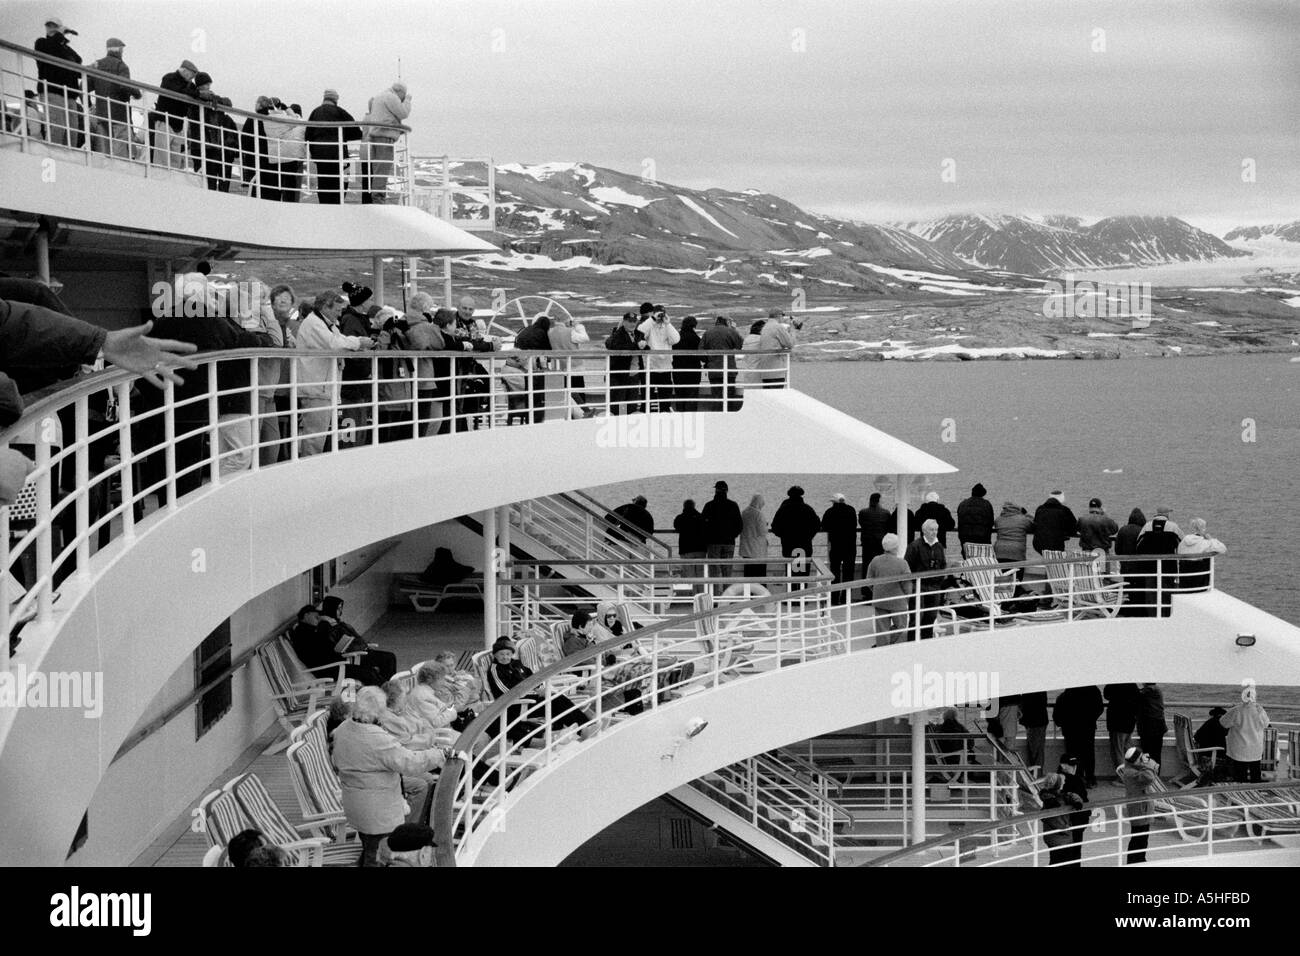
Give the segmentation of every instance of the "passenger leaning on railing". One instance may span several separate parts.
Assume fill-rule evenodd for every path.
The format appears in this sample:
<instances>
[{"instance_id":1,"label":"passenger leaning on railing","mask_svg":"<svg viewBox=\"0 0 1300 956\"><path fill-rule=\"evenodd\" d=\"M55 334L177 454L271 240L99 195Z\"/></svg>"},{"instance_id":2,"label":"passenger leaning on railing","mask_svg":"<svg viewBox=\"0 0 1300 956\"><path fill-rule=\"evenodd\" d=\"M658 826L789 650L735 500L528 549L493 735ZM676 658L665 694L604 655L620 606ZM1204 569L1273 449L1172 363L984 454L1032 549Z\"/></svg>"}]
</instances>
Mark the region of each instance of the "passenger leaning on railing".
<instances>
[{"instance_id":1,"label":"passenger leaning on railing","mask_svg":"<svg viewBox=\"0 0 1300 956\"><path fill-rule=\"evenodd\" d=\"M205 176L207 187L212 191L229 192L231 175L239 150L239 128L222 107L228 108L233 105L229 98L218 96L211 90L212 79L209 74L201 72L195 76L196 95L205 104L196 108L196 114L191 124L190 146L193 167Z\"/></svg>"},{"instance_id":2,"label":"passenger leaning on railing","mask_svg":"<svg viewBox=\"0 0 1300 956\"><path fill-rule=\"evenodd\" d=\"M947 566L943 545L938 540L939 525L935 519L928 519L921 524L922 536L908 545L904 558L913 573L944 570ZM920 639L929 639L933 632L933 623L937 615L937 608L943 604L945 599L944 590L951 579L940 575L933 575L920 580Z\"/></svg>"},{"instance_id":3,"label":"passenger leaning on railing","mask_svg":"<svg viewBox=\"0 0 1300 956\"><path fill-rule=\"evenodd\" d=\"M366 127L366 152L362 181L362 203L385 203L389 177L394 173L394 145L400 134L398 130L386 127L401 126L410 113L412 98L403 82L399 81L370 99L364 123L371 124Z\"/></svg>"},{"instance_id":4,"label":"passenger leaning on railing","mask_svg":"<svg viewBox=\"0 0 1300 956\"><path fill-rule=\"evenodd\" d=\"M299 202L304 164L307 157L305 128L301 123L293 122L301 117L293 107L273 97L265 120L261 121L266 136L266 165L262 174L272 195L263 196L285 202Z\"/></svg>"},{"instance_id":5,"label":"passenger leaning on railing","mask_svg":"<svg viewBox=\"0 0 1300 956\"><path fill-rule=\"evenodd\" d=\"M300 412L300 455L308 456L323 452L333 424L333 408L338 392L338 360L332 357L312 358L298 358L298 405ZM327 290L317 295L312 312L300 324L296 340L296 349L300 354L314 350L367 350L374 347L373 340L341 334L336 325L347 301L339 291Z\"/></svg>"},{"instance_id":6,"label":"passenger leaning on railing","mask_svg":"<svg viewBox=\"0 0 1300 956\"><path fill-rule=\"evenodd\" d=\"M44 110L46 136L51 144L79 148L82 144L82 117L80 99L82 92L81 73L74 69L60 66L42 60L37 63L38 86L36 91ZM76 35L76 31L65 27L60 19L51 18L45 22L46 35L34 41L34 49L38 52L79 65L83 60L70 45L66 35Z\"/></svg>"},{"instance_id":7,"label":"passenger leaning on railing","mask_svg":"<svg viewBox=\"0 0 1300 956\"><path fill-rule=\"evenodd\" d=\"M92 149L98 152L107 153L116 158L132 158L134 144L129 101L143 96L138 88L101 77L88 77L89 86L95 97L94 116L92 123ZM130 69L122 58L124 43L119 38L109 38L106 45L106 56L95 62L92 68L130 81Z\"/></svg>"},{"instance_id":8,"label":"passenger leaning on railing","mask_svg":"<svg viewBox=\"0 0 1300 956\"><path fill-rule=\"evenodd\" d=\"M158 96L150 124L153 135L153 165L167 168L186 169L187 126L195 108L187 100L197 98L197 88L193 82L199 71L192 61L185 59L176 70L163 76L159 85L174 96L162 94Z\"/></svg>"},{"instance_id":9,"label":"passenger leaning on railing","mask_svg":"<svg viewBox=\"0 0 1300 956\"><path fill-rule=\"evenodd\" d=\"M351 125L343 127L325 127L311 126L306 131L306 140L316 171L316 196L319 204L341 204L345 191L343 168L347 158L347 144L362 139L360 126ZM339 93L333 89L325 89L321 103L307 116L310 123L355 123L353 116L339 105Z\"/></svg>"}]
</instances>

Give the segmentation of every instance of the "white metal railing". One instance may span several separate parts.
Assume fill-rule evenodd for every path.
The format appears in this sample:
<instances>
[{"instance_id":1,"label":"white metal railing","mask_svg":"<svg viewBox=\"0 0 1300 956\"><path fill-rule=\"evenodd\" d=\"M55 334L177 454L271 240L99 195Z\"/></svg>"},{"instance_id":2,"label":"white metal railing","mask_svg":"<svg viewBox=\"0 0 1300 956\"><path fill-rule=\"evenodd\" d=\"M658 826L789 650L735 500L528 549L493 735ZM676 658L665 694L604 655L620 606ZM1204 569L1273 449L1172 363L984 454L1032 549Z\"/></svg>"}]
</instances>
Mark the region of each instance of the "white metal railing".
<instances>
[{"instance_id":1,"label":"white metal railing","mask_svg":"<svg viewBox=\"0 0 1300 956\"><path fill-rule=\"evenodd\" d=\"M15 506L0 509L0 570L10 570L24 594L11 604L0 599L0 635L6 636L33 617L42 626L52 620L57 589L68 574L89 569L93 556L107 547L129 547L139 524L165 520L205 485L219 485L246 473L319 454L346 452L360 446L473 430L565 421L579 405L596 415L640 412L638 373L609 367L628 361L618 353L424 352L399 351L340 352L274 349L247 349L194 356L198 368L182 372L186 382L159 390L132 374L117 369L87 377L29 407L18 423L0 433L0 446L21 451L36 463ZM650 416L648 427L677 428L683 419L709 417L706 411ZM593 367L604 371L600 385L586 383L580 371ZM0 669L8 665L8 641L0 641ZM695 388L708 398L710 386L706 379ZM740 353L725 353L722 360L733 363ZM722 399L709 409L724 410Z\"/></svg>"},{"instance_id":2,"label":"white metal railing","mask_svg":"<svg viewBox=\"0 0 1300 956\"><path fill-rule=\"evenodd\" d=\"M413 205L460 228L470 231L493 231L496 227L496 204L495 167L491 157L465 157L414 155L409 165L411 181L409 194Z\"/></svg>"},{"instance_id":3,"label":"white metal railing","mask_svg":"<svg viewBox=\"0 0 1300 956\"><path fill-rule=\"evenodd\" d=\"M695 595L696 614L674 616L635 633L630 651L626 634L571 655L521 682L480 714L456 743L460 755L441 773L435 805L441 864L453 865L456 857L474 853L508 808L511 788L527 776L543 771L580 744L575 737L617 732L619 725L659 706L660 701L831 655L868 652L872 647L945 635L990 633L1005 628L1061 621L1106 620L1116 614L1169 615L1174 607L1171 594L1213 587L1212 559L1198 557L1190 587L1180 583L1177 556L1144 555L1118 559L1126 576L1137 582L1134 602L1115 604L1115 589L1125 585L1109 580L1092 555L1002 565L998 571L1040 570L1050 589L1044 596L999 599L980 566L853 582L715 605L711 590ZM956 572L976 580L945 580ZM871 598L860 593L867 583L876 591ZM977 700L979 688L969 688L966 697Z\"/></svg>"},{"instance_id":4,"label":"white metal railing","mask_svg":"<svg viewBox=\"0 0 1300 956\"><path fill-rule=\"evenodd\" d=\"M835 866L836 826L852 820L850 813L818 787L803 780L778 753L756 755L717 770L691 782L689 786L708 797L712 802L742 818L752 826L792 848L818 865Z\"/></svg>"},{"instance_id":5,"label":"white metal railing","mask_svg":"<svg viewBox=\"0 0 1300 956\"><path fill-rule=\"evenodd\" d=\"M1079 813L1089 819L1070 822L1068 807L1037 810L1010 821L967 827L958 833L930 840L865 862L869 866L1117 866L1201 857L1288 845L1300 834L1300 785L1289 782L1238 784L1160 792L1089 803Z\"/></svg>"},{"instance_id":6,"label":"white metal railing","mask_svg":"<svg viewBox=\"0 0 1300 956\"><path fill-rule=\"evenodd\" d=\"M371 201L429 206L430 189L414 194L415 175L404 126L364 122L308 122L288 108L272 106L260 113L236 108L220 98L194 98L59 59L0 39L0 109L0 149L9 148L151 178L179 179L220 192L244 191L251 197L290 202L311 198L322 204ZM78 80L74 88L40 80L37 66L42 63L73 72ZM444 156L442 182L432 192L448 201L461 188L449 182L449 161ZM493 177L489 172L486 206L494 217Z\"/></svg>"}]
</instances>

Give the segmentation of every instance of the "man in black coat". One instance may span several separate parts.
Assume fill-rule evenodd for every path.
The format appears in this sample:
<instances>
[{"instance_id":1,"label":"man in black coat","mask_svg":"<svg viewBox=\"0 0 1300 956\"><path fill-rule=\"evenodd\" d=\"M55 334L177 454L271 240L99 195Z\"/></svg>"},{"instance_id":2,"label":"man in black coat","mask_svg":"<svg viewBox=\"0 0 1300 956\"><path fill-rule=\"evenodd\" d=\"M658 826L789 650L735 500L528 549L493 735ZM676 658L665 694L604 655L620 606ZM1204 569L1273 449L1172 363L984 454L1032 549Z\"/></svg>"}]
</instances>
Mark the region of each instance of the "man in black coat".
<instances>
[{"instance_id":1,"label":"man in black coat","mask_svg":"<svg viewBox=\"0 0 1300 956\"><path fill-rule=\"evenodd\" d=\"M1095 745L1096 723L1104 709L1101 691L1094 685L1063 689L1057 696L1054 707L1054 722L1063 734L1066 751L1078 756L1080 772L1090 787L1096 787L1095 762Z\"/></svg>"},{"instance_id":2,"label":"man in black coat","mask_svg":"<svg viewBox=\"0 0 1300 956\"><path fill-rule=\"evenodd\" d=\"M80 99L82 92L82 74L77 70L38 60L37 67L38 84L37 94L45 113L46 138L55 145L81 147L83 134ZM45 22L46 35L34 41L34 48L37 52L78 65L82 63L81 57L71 47L66 35L77 35L75 30L65 28L60 19L52 18Z\"/></svg>"},{"instance_id":3,"label":"man in black coat","mask_svg":"<svg viewBox=\"0 0 1300 956\"><path fill-rule=\"evenodd\" d=\"M929 492L925 497L924 503L915 511L915 521L922 526L926 520L935 520L938 530L938 541L946 550L946 534L955 529L956 523L950 510L941 503L937 492Z\"/></svg>"},{"instance_id":4,"label":"man in black coat","mask_svg":"<svg viewBox=\"0 0 1300 956\"><path fill-rule=\"evenodd\" d=\"M214 93L211 87L212 79L209 74L201 72L195 76L196 95L204 104L196 109L195 120L191 127L192 137L190 144L194 168L204 174L209 190L229 193L232 162L238 152L239 128L222 107L232 107L231 101Z\"/></svg>"},{"instance_id":5,"label":"man in black coat","mask_svg":"<svg viewBox=\"0 0 1300 956\"><path fill-rule=\"evenodd\" d=\"M986 490L982 483L978 483L971 489L971 497L964 500L958 505L956 517L956 528L959 541L962 545L962 556L967 557L965 545L969 543L990 544L992 540L995 518L993 506L986 499Z\"/></svg>"},{"instance_id":6,"label":"man in black coat","mask_svg":"<svg viewBox=\"0 0 1300 956\"><path fill-rule=\"evenodd\" d=\"M1063 753L1059 759L1057 772L1064 775L1065 781L1062 792L1073 794L1079 798L1079 809L1073 810L1068 814L1070 845L1062 855L1064 867L1081 867L1083 833L1091 818L1091 812L1084 808L1088 801L1088 789L1085 779L1079 771L1079 759L1071 753Z\"/></svg>"},{"instance_id":7,"label":"man in black coat","mask_svg":"<svg viewBox=\"0 0 1300 956\"><path fill-rule=\"evenodd\" d=\"M1064 550L1068 539L1077 536L1077 521L1072 511L1063 503L1063 492L1057 490L1052 492L1047 500L1037 508L1033 518L1034 526L1033 546L1040 555L1047 550Z\"/></svg>"},{"instance_id":8,"label":"man in black coat","mask_svg":"<svg viewBox=\"0 0 1300 956\"><path fill-rule=\"evenodd\" d=\"M868 507L858 511L858 522L860 530L862 558L862 575L865 576L867 567L872 559L883 552L881 541L885 535L894 530L891 524L890 513L880 505L881 493L874 492L870 495Z\"/></svg>"},{"instance_id":9,"label":"man in black coat","mask_svg":"<svg viewBox=\"0 0 1300 956\"><path fill-rule=\"evenodd\" d=\"M347 143L361 140L362 134L359 125L337 127L308 127L305 133L311 157L316 166L317 182L316 196L319 204L340 204L343 199L342 169L347 157ZM309 114L308 119L310 123L355 123L354 117L338 105L339 95L335 89L325 89L322 103Z\"/></svg>"},{"instance_id":10,"label":"man in black coat","mask_svg":"<svg viewBox=\"0 0 1300 956\"><path fill-rule=\"evenodd\" d=\"M1156 616L1167 617L1170 612L1173 592L1178 586L1178 573L1179 561L1174 559L1131 562L1140 583L1133 602L1130 606L1137 616ZM1158 515L1152 522L1152 529L1143 533L1137 541L1136 554L1166 556L1175 554L1181 541L1181 536L1167 528L1167 518ZM1153 754L1153 758L1159 763L1159 755Z\"/></svg>"},{"instance_id":11,"label":"man in black coat","mask_svg":"<svg viewBox=\"0 0 1300 956\"><path fill-rule=\"evenodd\" d=\"M857 522L853 507L846 503L844 495L837 493L831 497L832 504L824 513L821 520L821 530L827 535L830 568L835 583L839 584L853 579L856 567ZM845 603L845 592L836 592L833 596L833 603Z\"/></svg>"},{"instance_id":12,"label":"man in black coat","mask_svg":"<svg viewBox=\"0 0 1300 956\"><path fill-rule=\"evenodd\" d=\"M526 358L527 392L532 411L531 417L532 423L541 423L545 417L546 395L545 391L546 371L535 366L543 359ZM538 315L532 323L520 331L515 339L515 349L519 351L551 351L549 336L551 321L548 315Z\"/></svg>"},{"instance_id":13,"label":"man in black coat","mask_svg":"<svg viewBox=\"0 0 1300 956\"><path fill-rule=\"evenodd\" d=\"M154 150L153 165L181 169L186 168L187 125L196 114L197 106L191 101L197 98L197 88L194 80L200 71L188 58L174 71L163 76L159 86L168 93L158 95L155 108L156 120L152 125L154 136Z\"/></svg>"},{"instance_id":14,"label":"man in black coat","mask_svg":"<svg viewBox=\"0 0 1300 956\"><path fill-rule=\"evenodd\" d=\"M1163 739L1168 729L1162 692L1156 683L1144 683L1139 685L1138 706L1136 721L1136 729L1142 750L1158 765L1162 764Z\"/></svg>"},{"instance_id":15,"label":"man in black coat","mask_svg":"<svg viewBox=\"0 0 1300 956\"><path fill-rule=\"evenodd\" d=\"M711 400L703 406L703 410L720 411L724 409L735 410L739 407L736 393L737 355L720 355L706 357L711 396ZM740 351L743 345L743 338L726 317L720 315L715 318L715 324L704 333L700 342L700 349L713 352Z\"/></svg>"},{"instance_id":16,"label":"man in black coat","mask_svg":"<svg viewBox=\"0 0 1300 956\"><path fill-rule=\"evenodd\" d=\"M738 504L727 497L728 487L726 481L716 481L714 496L702 509L707 545L706 556L709 560L706 570L706 576L717 578L730 577L731 565L714 563L719 559L728 559L734 556L736 540L743 528L743 521Z\"/></svg>"},{"instance_id":17,"label":"man in black coat","mask_svg":"<svg viewBox=\"0 0 1300 956\"><path fill-rule=\"evenodd\" d=\"M636 313L628 312L623 315L619 326L614 329L606 339L605 347L608 351L620 353L634 353L629 355L612 355L609 359L610 414L634 414L641 411L640 393L642 361L639 355L644 335L638 330L638 317Z\"/></svg>"},{"instance_id":18,"label":"man in black coat","mask_svg":"<svg viewBox=\"0 0 1300 956\"><path fill-rule=\"evenodd\" d=\"M788 491L788 498L781 503L771 521L770 529L780 540L783 557L792 557L798 552L805 560L810 559L813 553L813 541L821 526L821 521L814 509L804 501L804 490L799 486L792 486Z\"/></svg>"},{"instance_id":19,"label":"man in black coat","mask_svg":"<svg viewBox=\"0 0 1300 956\"><path fill-rule=\"evenodd\" d=\"M619 537L630 536L642 544L654 531L654 520L647 508L647 500L644 496L638 495L631 501L615 508L613 514L622 520L618 522L611 522L623 532Z\"/></svg>"},{"instance_id":20,"label":"man in black coat","mask_svg":"<svg viewBox=\"0 0 1300 956\"><path fill-rule=\"evenodd\" d=\"M945 549L938 539L938 527L935 519L928 519L921 524L921 537L909 543L904 554L904 559L913 573L938 571L946 568ZM920 580L920 630L919 639L929 639L932 635L933 623L937 615L937 608L944 603L947 578L940 575L931 575Z\"/></svg>"},{"instance_id":21,"label":"man in black coat","mask_svg":"<svg viewBox=\"0 0 1300 956\"><path fill-rule=\"evenodd\" d=\"M1102 692L1106 702L1106 726L1110 743L1110 750L1113 766L1117 768L1124 762L1124 753L1128 750L1135 725L1139 701L1138 686L1133 683L1106 684Z\"/></svg>"}]
</instances>

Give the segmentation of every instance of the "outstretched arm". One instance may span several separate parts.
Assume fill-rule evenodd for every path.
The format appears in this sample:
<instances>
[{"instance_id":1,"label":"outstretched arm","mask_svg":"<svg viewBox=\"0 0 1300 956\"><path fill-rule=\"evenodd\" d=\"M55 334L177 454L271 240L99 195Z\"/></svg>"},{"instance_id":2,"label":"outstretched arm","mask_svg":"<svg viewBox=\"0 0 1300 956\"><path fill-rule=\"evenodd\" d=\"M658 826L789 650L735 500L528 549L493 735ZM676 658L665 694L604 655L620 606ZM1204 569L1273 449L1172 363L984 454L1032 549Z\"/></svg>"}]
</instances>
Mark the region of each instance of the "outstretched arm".
<instances>
[{"instance_id":1,"label":"outstretched arm","mask_svg":"<svg viewBox=\"0 0 1300 956\"><path fill-rule=\"evenodd\" d=\"M141 326L108 332L103 344L103 351L106 361L141 375L152 385L162 389L164 380L179 384L182 380L173 369L164 365L169 359L176 366L192 369L197 367L193 361L179 357L195 352L197 345L177 340L152 338L147 335L154 324L150 321Z\"/></svg>"}]
</instances>

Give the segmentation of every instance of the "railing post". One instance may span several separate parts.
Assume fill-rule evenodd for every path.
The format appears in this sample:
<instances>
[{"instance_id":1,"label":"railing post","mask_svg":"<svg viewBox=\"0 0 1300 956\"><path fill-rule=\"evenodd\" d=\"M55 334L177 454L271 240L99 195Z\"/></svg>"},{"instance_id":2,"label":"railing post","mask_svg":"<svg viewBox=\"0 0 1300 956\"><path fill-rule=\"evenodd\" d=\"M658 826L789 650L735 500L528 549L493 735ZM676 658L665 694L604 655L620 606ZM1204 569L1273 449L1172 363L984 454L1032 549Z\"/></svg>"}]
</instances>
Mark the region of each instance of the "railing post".
<instances>
[{"instance_id":1,"label":"railing post","mask_svg":"<svg viewBox=\"0 0 1300 956\"><path fill-rule=\"evenodd\" d=\"M76 559L77 575L85 577L89 572L88 565L90 557L89 512L90 481L89 462L88 396L82 395L76 399L74 412L75 420L75 474L76 494L75 507ZM4 640L4 630L0 628L0 641ZM0 568L7 569L8 565L0 562ZM0 595L0 603L6 603Z\"/></svg>"},{"instance_id":2,"label":"railing post","mask_svg":"<svg viewBox=\"0 0 1300 956\"><path fill-rule=\"evenodd\" d=\"M122 502L122 530L123 538L129 541L135 537L134 494L134 477L133 473L134 455L131 427L133 420L130 402L131 382L124 382L116 386L118 394L118 425L120 464L119 478ZM175 495L174 477L175 469L173 456L171 463L173 503Z\"/></svg>"},{"instance_id":3,"label":"railing post","mask_svg":"<svg viewBox=\"0 0 1300 956\"><path fill-rule=\"evenodd\" d=\"M380 412L379 395L379 377L378 356L377 352L372 351L369 357L371 366L370 375L371 425L370 429L371 435L370 444L376 447L379 443L379 416Z\"/></svg>"},{"instance_id":4,"label":"railing post","mask_svg":"<svg viewBox=\"0 0 1300 956\"><path fill-rule=\"evenodd\" d=\"M290 461L296 461L300 458L298 405L299 401L299 363L295 360L290 360L288 364L289 370L289 413Z\"/></svg>"},{"instance_id":5,"label":"railing post","mask_svg":"<svg viewBox=\"0 0 1300 956\"><path fill-rule=\"evenodd\" d=\"M209 441L208 460L210 481L215 485L219 483L221 458L220 453L219 427L217 361L207 363L208 392L207 401Z\"/></svg>"},{"instance_id":6,"label":"railing post","mask_svg":"<svg viewBox=\"0 0 1300 956\"><path fill-rule=\"evenodd\" d=\"M1158 618L1163 616L1163 589L1164 567L1164 559L1158 557L1156 572L1155 611L1153 616Z\"/></svg>"},{"instance_id":7,"label":"railing post","mask_svg":"<svg viewBox=\"0 0 1300 956\"><path fill-rule=\"evenodd\" d=\"M250 377L250 415L252 439L251 447L252 451L249 468L253 471L259 470L262 446L261 427L260 366L260 359L250 358Z\"/></svg>"},{"instance_id":8,"label":"railing post","mask_svg":"<svg viewBox=\"0 0 1300 956\"><path fill-rule=\"evenodd\" d=\"M42 624L48 622L52 609L53 594L52 551L53 529L51 516L52 504L52 476L50 468L50 443L45 437L47 430L53 428L53 422L47 418L38 423L39 433L36 437L35 459L37 476L36 481L36 538L36 576L38 581L37 604L37 621ZM7 594L0 594L0 600L8 600ZM8 572L6 567L1 572Z\"/></svg>"},{"instance_id":9,"label":"railing post","mask_svg":"<svg viewBox=\"0 0 1300 956\"><path fill-rule=\"evenodd\" d=\"M1069 562L1065 566L1067 577L1067 621L1073 621L1074 617L1075 603L1075 581L1077 576L1076 571L1079 565L1074 562Z\"/></svg>"},{"instance_id":10,"label":"railing post","mask_svg":"<svg viewBox=\"0 0 1300 956\"><path fill-rule=\"evenodd\" d=\"M1207 856L1212 858L1214 855L1214 842L1215 838L1214 817L1214 802L1215 794L1212 792L1208 794L1207 819ZM1247 832L1249 825L1248 820L1247 823Z\"/></svg>"},{"instance_id":11,"label":"railing post","mask_svg":"<svg viewBox=\"0 0 1300 956\"><path fill-rule=\"evenodd\" d=\"M10 606L7 594L0 594L0 673L8 672L10 664ZM0 507L0 568L6 571L10 566L10 529L9 506Z\"/></svg>"}]
</instances>

